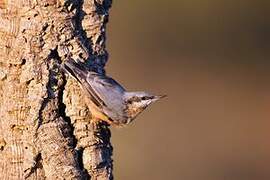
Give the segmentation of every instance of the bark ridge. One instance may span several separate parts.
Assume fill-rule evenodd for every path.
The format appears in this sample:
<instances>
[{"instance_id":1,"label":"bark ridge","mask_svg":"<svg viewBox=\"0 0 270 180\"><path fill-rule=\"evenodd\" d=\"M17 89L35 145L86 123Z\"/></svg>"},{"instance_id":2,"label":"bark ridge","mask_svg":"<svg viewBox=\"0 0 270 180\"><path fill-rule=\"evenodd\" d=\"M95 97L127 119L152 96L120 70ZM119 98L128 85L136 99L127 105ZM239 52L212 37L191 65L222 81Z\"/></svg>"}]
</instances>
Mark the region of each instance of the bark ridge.
<instances>
[{"instance_id":1,"label":"bark ridge","mask_svg":"<svg viewBox=\"0 0 270 180\"><path fill-rule=\"evenodd\" d=\"M0 179L112 179L112 147L110 143L110 131L106 123L91 123L91 113L85 103L83 92L75 81L66 76L60 69L60 64L69 57L83 62L93 70L101 73L105 73L104 69L108 56L105 45L106 35L105 37L106 24L108 20L108 12L111 5L111 0L0 0L0 134Z\"/></svg>"}]
</instances>

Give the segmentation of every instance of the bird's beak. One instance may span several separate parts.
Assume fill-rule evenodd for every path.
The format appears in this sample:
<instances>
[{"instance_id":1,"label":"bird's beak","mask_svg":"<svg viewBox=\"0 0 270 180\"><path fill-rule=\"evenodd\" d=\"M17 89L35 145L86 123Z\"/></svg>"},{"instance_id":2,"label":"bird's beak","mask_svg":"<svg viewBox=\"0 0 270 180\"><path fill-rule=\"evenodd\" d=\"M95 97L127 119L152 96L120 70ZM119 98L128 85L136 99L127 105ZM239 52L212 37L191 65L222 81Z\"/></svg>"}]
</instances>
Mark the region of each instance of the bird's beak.
<instances>
[{"instance_id":1,"label":"bird's beak","mask_svg":"<svg viewBox=\"0 0 270 180\"><path fill-rule=\"evenodd\" d=\"M167 95L157 95L155 96L154 97L154 101L156 101L163 98L167 97Z\"/></svg>"},{"instance_id":2,"label":"bird's beak","mask_svg":"<svg viewBox=\"0 0 270 180\"><path fill-rule=\"evenodd\" d=\"M155 96L155 98L159 99L167 97L167 95L159 95Z\"/></svg>"}]
</instances>

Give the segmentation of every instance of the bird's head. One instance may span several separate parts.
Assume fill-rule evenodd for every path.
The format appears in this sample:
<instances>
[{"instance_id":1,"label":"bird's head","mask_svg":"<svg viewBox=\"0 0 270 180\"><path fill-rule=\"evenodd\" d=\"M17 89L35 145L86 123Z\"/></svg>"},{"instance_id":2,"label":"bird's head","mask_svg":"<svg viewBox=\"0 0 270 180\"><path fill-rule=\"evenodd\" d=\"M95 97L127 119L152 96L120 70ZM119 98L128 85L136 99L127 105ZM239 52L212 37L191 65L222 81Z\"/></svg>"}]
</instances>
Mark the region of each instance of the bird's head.
<instances>
[{"instance_id":1,"label":"bird's head","mask_svg":"<svg viewBox=\"0 0 270 180\"><path fill-rule=\"evenodd\" d=\"M143 92L127 92L125 96L125 101L127 106L126 111L128 115L129 119L129 121L128 123L132 121L134 119L145 109L151 104L156 101L162 98L166 97L166 95L153 95L149 93Z\"/></svg>"}]
</instances>

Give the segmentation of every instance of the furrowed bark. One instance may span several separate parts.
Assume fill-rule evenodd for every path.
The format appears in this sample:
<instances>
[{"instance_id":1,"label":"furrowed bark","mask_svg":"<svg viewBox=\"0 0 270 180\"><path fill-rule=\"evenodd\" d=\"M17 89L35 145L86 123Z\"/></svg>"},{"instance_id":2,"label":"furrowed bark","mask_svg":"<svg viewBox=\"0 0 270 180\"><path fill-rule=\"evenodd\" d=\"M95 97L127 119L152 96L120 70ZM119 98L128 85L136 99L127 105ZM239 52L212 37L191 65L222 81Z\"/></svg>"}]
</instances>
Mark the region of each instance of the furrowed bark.
<instances>
[{"instance_id":1,"label":"furrowed bark","mask_svg":"<svg viewBox=\"0 0 270 180\"><path fill-rule=\"evenodd\" d=\"M106 123L92 123L91 118L91 113L86 104L83 92L76 81L66 76L60 69L60 64L68 58L72 58L83 62L93 70L104 74L104 67L108 56L105 47L105 28L108 18L108 11L111 5L111 0L4 0L0 0L0 132L0 179L113 179L112 172L112 147L110 143L110 131Z\"/></svg>"}]
</instances>

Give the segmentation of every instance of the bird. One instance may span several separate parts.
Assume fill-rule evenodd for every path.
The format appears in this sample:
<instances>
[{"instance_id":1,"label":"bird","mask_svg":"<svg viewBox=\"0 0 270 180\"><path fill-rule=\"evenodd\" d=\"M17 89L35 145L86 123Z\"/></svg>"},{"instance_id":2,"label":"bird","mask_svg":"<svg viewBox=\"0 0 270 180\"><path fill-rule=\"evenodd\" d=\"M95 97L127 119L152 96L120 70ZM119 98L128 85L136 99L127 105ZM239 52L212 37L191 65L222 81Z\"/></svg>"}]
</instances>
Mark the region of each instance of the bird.
<instances>
[{"instance_id":1,"label":"bird","mask_svg":"<svg viewBox=\"0 0 270 180\"><path fill-rule=\"evenodd\" d=\"M166 97L166 95L155 95L142 91L132 92L126 91L124 87L115 80L104 73L100 73L90 70L86 65L81 62L78 62L72 59L68 59L62 64L62 68L64 71L66 73L77 81L80 85L86 95L86 103L90 110L92 115L92 119L99 121L106 121L109 125L122 126L129 124L142 112L151 104L162 98Z\"/></svg>"}]
</instances>

